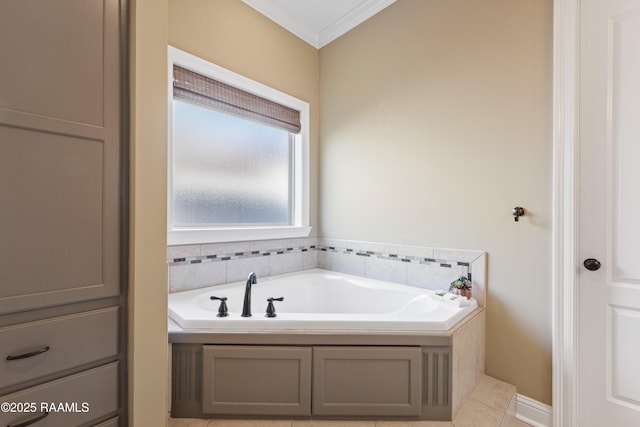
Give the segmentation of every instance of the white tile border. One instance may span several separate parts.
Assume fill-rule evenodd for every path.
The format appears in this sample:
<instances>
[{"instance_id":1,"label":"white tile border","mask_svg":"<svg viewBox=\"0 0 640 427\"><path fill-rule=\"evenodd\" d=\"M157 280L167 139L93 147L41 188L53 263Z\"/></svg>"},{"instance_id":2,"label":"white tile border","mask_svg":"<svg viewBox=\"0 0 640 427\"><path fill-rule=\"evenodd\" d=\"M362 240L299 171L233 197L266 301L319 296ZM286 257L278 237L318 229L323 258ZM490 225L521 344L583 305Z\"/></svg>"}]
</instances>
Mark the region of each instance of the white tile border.
<instances>
[{"instance_id":1,"label":"white tile border","mask_svg":"<svg viewBox=\"0 0 640 427\"><path fill-rule=\"evenodd\" d=\"M171 293L184 290L239 280L241 273L240 269L261 271L260 275L274 275L318 267L360 276L431 289L447 290L449 282L459 275L471 274L473 286L472 294L480 306L485 306L486 296L486 271L487 253L482 251L464 250L322 238L300 238L178 246L168 246L167 251L167 260L169 272L169 288ZM206 275L196 273L207 270L212 274ZM436 268L450 271L434 273ZM219 264L216 268L206 264Z\"/></svg>"},{"instance_id":2,"label":"white tile border","mask_svg":"<svg viewBox=\"0 0 640 427\"><path fill-rule=\"evenodd\" d=\"M517 419L534 427L552 427L552 407L523 395L517 393L517 408L516 417Z\"/></svg>"}]
</instances>

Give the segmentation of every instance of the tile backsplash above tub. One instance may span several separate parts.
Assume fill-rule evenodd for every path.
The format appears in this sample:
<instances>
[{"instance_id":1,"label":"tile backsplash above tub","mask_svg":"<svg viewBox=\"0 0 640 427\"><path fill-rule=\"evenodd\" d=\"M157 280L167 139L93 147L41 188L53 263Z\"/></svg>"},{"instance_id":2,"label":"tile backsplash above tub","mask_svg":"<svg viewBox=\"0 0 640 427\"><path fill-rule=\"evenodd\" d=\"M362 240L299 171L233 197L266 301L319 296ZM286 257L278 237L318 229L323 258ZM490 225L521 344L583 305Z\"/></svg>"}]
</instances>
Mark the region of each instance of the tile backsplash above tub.
<instances>
[{"instance_id":1,"label":"tile backsplash above tub","mask_svg":"<svg viewBox=\"0 0 640 427\"><path fill-rule=\"evenodd\" d=\"M255 241L168 247L169 279L169 292L174 292L245 280L250 273L255 272L260 277L280 274L318 267L318 254L316 250L317 238L301 238L291 239Z\"/></svg>"},{"instance_id":2,"label":"tile backsplash above tub","mask_svg":"<svg viewBox=\"0 0 640 427\"><path fill-rule=\"evenodd\" d=\"M395 245L324 238L289 239L180 246L168 246L169 291L174 292L245 280L250 272L255 272L260 277L293 272L313 268L321 268L381 280L429 289L447 289L450 282L460 276L471 274L473 286L472 293L480 305L484 305L486 288L486 253L481 251L456 250L404 245Z\"/></svg>"}]
</instances>

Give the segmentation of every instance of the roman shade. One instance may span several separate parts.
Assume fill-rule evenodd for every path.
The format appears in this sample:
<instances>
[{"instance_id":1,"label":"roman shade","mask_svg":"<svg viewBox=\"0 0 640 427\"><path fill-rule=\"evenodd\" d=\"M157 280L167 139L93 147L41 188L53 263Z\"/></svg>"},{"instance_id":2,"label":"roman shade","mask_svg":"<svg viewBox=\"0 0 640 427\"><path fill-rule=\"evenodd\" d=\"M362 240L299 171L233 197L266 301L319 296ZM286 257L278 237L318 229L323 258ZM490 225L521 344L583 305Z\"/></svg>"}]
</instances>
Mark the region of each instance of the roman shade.
<instances>
[{"instance_id":1,"label":"roman shade","mask_svg":"<svg viewBox=\"0 0 640 427\"><path fill-rule=\"evenodd\" d=\"M174 65L173 97L208 107L226 113L234 115L286 130L292 133L299 133L301 129L300 112L296 110L229 85L194 72L176 65Z\"/></svg>"}]
</instances>

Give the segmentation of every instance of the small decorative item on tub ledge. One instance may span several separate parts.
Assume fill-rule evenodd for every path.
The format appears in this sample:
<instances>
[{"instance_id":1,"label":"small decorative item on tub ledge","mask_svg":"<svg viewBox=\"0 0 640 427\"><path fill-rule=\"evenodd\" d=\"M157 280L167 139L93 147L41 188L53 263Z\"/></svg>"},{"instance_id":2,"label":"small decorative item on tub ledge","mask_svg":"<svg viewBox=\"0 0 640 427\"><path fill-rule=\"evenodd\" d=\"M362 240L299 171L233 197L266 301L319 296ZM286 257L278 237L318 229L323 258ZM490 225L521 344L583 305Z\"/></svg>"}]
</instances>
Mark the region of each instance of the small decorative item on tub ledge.
<instances>
[{"instance_id":1,"label":"small decorative item on tub ledge","mask_svg":"<svg viewBox=\"0 0 640 427\"><path fill-rule=\"evenodd\" d=\"M469 300L471 297L471 280L464 276L460 276L460 277L450 283L449 292L457 295L466 296Z\"/></svg>"}]
</instances>

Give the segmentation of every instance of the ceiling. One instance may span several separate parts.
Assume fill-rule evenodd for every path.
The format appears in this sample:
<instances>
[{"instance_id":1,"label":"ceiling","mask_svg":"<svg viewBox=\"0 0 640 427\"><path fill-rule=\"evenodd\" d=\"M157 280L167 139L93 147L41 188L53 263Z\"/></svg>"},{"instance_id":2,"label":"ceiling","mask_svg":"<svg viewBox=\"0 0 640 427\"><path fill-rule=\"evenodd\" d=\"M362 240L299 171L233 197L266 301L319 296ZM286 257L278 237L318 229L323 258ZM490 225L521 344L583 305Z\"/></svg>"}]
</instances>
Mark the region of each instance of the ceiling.
<instances>
[{"instance_id":1,"label":"ceiling","mask_svg":"<svg viewBox=\"0 0 640 427\"><path fill-rule=\"evenodd\" d=\"M311 45L319 49L352 29L395 2L397 0L242 0L242 1L292 33Z\"/></svg>"}]
</instances>

